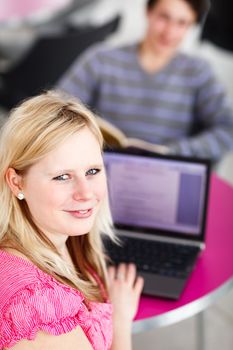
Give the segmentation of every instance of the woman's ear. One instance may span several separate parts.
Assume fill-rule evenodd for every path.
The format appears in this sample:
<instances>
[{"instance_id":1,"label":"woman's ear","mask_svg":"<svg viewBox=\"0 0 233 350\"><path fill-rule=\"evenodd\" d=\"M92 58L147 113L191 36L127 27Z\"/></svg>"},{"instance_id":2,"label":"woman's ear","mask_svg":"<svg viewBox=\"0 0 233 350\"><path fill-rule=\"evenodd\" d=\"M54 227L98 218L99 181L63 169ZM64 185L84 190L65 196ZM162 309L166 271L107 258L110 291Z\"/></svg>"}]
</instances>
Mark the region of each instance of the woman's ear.
<instances>
[{"instance_id":1,"label":"woman's ear","mask_svg":"<svg viewBox=\"0 0 233 350\"><path fill-rule=\"evenodd\" d=\"M11 168L8 168L5 176L6 178L7 183L14 195L17 197L20 192L22 192L22 176L16 173L15 169Z\"/></svg>"}]
</instances>

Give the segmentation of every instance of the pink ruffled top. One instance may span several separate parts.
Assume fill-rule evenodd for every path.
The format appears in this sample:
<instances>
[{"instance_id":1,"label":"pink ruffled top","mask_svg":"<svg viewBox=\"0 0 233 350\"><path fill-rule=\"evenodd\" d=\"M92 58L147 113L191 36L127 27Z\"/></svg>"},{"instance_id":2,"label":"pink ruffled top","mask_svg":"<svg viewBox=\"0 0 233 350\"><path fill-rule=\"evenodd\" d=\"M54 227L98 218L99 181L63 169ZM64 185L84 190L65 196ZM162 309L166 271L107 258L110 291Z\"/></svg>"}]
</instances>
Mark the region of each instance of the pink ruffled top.
<instances>
[{"instance_id":1,"label":"pink ruffled top","mask_svg":"<svg viewBox=\"0 0 233 350\"><path fill-rule=\"evenodd\" d=\"M53 335L60 335L71 331L78 326L82 328L94 350L105 350L110 349L112 340L112 304L106 303L91 302L88 308L84 303L84 298L81 292L60 283L51 276L45 273L29 261L0 250L0 350L13 346L19 341L23 339L33 340L36 336L37 331L41 330L49 333Z\"/></svg>"}]
</instances>

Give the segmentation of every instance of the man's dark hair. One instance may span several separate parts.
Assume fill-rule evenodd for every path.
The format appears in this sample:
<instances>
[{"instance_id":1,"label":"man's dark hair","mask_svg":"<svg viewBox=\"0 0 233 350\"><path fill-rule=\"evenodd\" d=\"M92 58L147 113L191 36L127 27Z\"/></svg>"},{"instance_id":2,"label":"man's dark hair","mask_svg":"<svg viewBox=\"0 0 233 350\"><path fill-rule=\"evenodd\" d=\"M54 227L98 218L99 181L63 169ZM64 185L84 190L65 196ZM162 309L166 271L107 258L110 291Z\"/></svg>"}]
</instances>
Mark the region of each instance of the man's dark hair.
<instances>
[{"instance_id":1,"label":"man's dark hair","mask_svg":"<svg viewBox=\"0 0 233 350\"><path fill-rule=\"evenodd\" d=\"M196 14L197 16L197 22L201 22L206 15L209 9L210 5L210 1L208 0L183 0L186 2L190 5ZM153 8L160 0L147 0L147 9L149 10Z\"/></svg>"}]
</instances>

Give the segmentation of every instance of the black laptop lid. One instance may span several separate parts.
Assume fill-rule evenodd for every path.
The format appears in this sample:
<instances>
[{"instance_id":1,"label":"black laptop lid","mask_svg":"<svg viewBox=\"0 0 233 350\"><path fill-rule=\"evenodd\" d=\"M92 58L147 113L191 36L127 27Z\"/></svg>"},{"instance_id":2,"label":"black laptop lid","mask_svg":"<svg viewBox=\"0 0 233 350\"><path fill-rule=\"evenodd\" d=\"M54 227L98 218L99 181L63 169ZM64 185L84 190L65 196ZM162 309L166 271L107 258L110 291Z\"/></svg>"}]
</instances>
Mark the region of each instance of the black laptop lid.
<instances>
[{"instance_id":1,"label":"black laptop lid","mask_svg":"<svg viewBox=\"0 0 233 350\"><path fill-rule=\"evenodd\" d=\"M151 234L156 234L177 238L183 238L196 241L203 242L204 238L209 185L210 163L206 160L188 158L184 157L164 156L145 151L137 150L109 150L104 152L104 160L107 172L110 203L114 224L118 228L134 232L143 232Z\"/></svg>"}]
</instances>

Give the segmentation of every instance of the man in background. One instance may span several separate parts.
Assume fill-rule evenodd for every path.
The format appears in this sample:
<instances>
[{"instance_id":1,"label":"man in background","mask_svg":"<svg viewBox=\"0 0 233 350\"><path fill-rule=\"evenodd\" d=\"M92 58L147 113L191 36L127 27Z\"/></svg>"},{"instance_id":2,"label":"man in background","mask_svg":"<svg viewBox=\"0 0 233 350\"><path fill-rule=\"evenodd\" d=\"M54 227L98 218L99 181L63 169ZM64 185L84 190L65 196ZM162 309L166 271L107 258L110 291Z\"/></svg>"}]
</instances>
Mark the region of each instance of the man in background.
<instances>
[{"instance_id":1,"label":"man in background","mask_svg":"<svg viewBox=\"0 0 233 350\"><path fill-rule=\"evenodd\" d=\"M229 150L233 150L233 114L223 88L216 79L208 63L199 58L182 53L179 48L189 29L196 23L202 20L208 10L208 2L204 0L147 0L147 29L144 37L141 42L118 48L109 48L102 45L88 50L71 68L60 80L58 87L63 90L78 97L102 117L119 128L129 137L140 138L151 143L165 146L168 153L209 158L216 162Z\"/></svg>"}]
</instances>

